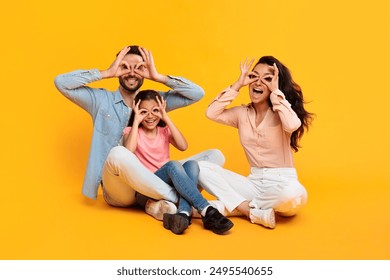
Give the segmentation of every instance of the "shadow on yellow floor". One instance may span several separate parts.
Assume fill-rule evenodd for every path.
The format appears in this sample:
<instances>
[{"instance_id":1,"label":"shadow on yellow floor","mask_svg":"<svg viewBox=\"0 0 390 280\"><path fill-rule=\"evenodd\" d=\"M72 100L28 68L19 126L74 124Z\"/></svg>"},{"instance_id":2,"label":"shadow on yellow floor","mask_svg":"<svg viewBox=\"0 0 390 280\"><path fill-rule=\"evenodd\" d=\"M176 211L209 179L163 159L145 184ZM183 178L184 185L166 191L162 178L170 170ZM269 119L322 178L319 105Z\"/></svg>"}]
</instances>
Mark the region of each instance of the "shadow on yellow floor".
<instances>
[{"instance_id":1,"label":"shadow on yellow floor","mask_svg":"<svg viewBox=\"0 0 390 280\"><path fill-rule=\"evenodd\" d=\"M9 209L14 209L12 215L4 215L3 220L4 227L1 234L1 259L390 259L390 224L386 209L388 193L383 193L383 188L377 191L374 188L368 197L363 188L355 185L351 192L344 191L342 196L337 196L337 189L329 191L317 184L316 189L309 189L309 202L299 215L292 218L277 217L277 229L271 230L255 225L240 217L233 217L234 227L228 234L220 236L203 229L201 219L195 219L185 234L178 236L163 228L162 223L145 214L142 210L134 208L124 209L108 207L100 193L97 202L85 198L74 188L56 186L56 190L45 189L45 197L32 199L27 204L18 207L2 204ZM41 189L38 187L34 189L34 194Z\"/></svg>"}]
</instances>

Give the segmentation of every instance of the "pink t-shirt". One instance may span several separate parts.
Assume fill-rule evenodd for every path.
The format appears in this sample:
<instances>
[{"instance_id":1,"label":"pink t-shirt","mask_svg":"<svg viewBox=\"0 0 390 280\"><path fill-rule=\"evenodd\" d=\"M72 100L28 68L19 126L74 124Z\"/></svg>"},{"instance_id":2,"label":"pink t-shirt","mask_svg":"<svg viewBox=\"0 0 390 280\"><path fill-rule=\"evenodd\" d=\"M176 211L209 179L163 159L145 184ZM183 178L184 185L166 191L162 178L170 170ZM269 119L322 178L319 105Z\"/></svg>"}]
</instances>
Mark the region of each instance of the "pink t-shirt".
<instances>
[{"instance_id":1,"label":"pink t-shirt","mask_svg":"<svg viewBox=\"0 0 390 280\"><path fill-rule=\"evenodd\" d=\"M151 138L147 136L142 128L138 128L137 146L135 154L144 166L150 170L150 171L154 172L170 160L169 148L171 132L167 126L163 127L157 126L157 134L155 138ZM123 135L129 134L132 128L133 127L126 127L123 131Z\"/></svg>"}]
</instances>

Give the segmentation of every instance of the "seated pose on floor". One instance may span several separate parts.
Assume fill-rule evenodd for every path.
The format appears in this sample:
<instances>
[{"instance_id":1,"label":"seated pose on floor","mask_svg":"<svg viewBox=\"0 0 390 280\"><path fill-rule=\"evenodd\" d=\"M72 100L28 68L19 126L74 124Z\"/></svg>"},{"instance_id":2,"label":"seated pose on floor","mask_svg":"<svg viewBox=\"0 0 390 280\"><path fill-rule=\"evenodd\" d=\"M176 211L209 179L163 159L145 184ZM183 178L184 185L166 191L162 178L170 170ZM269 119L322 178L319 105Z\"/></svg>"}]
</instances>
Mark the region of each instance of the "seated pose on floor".
<instances>
[{"instance_id":1,"label":"seated pose on floor","mask_svg":"<svg viewBox=\"0 0 390 280\"><path fill-rule=\"evenodd\" d=\"M143 194L153 199L148 200L145 207L147 213L160 220L165 212L176 213L176 206L172 202L176 203L178 199L176 190L164 182L143 166L134 154L122 146L122 136L123 130L128 124L134 98L142 85L145 79L166 85L171 90L158 92L166 102L168 111L190 105L200 100L204 95L203 89L190 81L181 77L168 76L159 73L156 69L151 51L137 46L128 46L121 50L109 68L101 71L97 69L85 70L78 70L57 76L54 84L63 95L89 113L93 121L93 134L89 157L82 191L85 196L96 200L99 186L102 186L104 199L109 205L119 207L128 207L136 203L136 192ZM191 157L195 160L205 160L220 164L224 164L224 158L221 152L217 150L209 150ZM117 77L119 81L119 88L115 91L110 91L103 88L93 88L87 85L95 81Z\"/></svg>"},{"instance_id":2,"label":"seated pose on floor","mask_svg":"<svg viewBox=\"0 0 390 280\"><path fill-rule=\"evenodd\" d=\"M307 201L307 192L298 180L296 171L294 167L292 150L298 151L299 141L311 123L313 115L305 110L303 96L300 86L294 82L288 69L282 63L272 56L265 56L260 59L251 71L249 70L254 61L240 63L241 74L238 80L214 99L207 109L207 117L211 120L237 128L240 140L251 168L249 176L245 177L208 162L199 162L200 171L199 182L204 189L215 196L224 203L228 211L235 213L239 212L249 218L252 223L260 224L269 228L275 228L275 212L283 216L293 216ZM249 95L252 102L247 105L226 108L238 95L241 88L249 84Z\"/></svg>"},{"instance_id":3,"label":"seated pose on floor","mask_svg":"<svg viewBox=\"0 0 390 280\"><path fill-rule=\"evenodd\" d=\"M179 130L171 120L166 112L166 103L156 91L150 90L139 91L133 102L133 112L129 121L129 126L124 129L123 136L123 142L124 146L137 156L143 165L168 184L172 185L180 195L178 205L178 210L176 214L166 213L163 216L163 224L166 229L170 229L174 234L182 234L187 227L191 224L191 215L192 205L197 210L202 217L204 228L211 230L217 234L221 234L233 227L233 223L225 217L204 198L200 193L197 187L199 169L197 161L189 160L182 164L178 161L170 161L169 148L170 144L182 151L186 150L188 146L187 141Z\"/></svg>"}]
</instances>

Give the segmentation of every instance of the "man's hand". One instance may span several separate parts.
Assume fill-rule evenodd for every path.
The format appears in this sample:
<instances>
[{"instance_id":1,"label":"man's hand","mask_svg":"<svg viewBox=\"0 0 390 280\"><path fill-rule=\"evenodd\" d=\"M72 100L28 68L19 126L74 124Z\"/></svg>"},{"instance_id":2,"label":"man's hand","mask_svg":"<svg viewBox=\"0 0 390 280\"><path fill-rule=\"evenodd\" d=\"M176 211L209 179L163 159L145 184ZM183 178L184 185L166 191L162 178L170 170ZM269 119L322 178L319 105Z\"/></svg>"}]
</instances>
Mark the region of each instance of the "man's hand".
<instances>
[{"instance_id":1,"label":"man's hand","mask_svg":"<svg viewBox=\"0 0 390 280\"><path fill-rule=\"evenodd\" d=\"M157 82L164 83L164 84L168 81L168 77L157 72L157 70L155 66L153 56L151 52L142 47L139 48L143 59L143 62L138 63L136 68L134 70L135 73L143 77L144 78Z\"/></svg>"},{"instance_id":2,"label":"man's hand","mask_svg":"<svg viewBox=\"0 0 390 280\"><path fill-rule=\"evenodd\" d=\"M125 48L121 50L114 61L108 69L106 70L101 71L101 74L102 78L109 78L118 77L131 72L130 68L127 62L122 60L126 55L130 49L130 47L125 47Z\"/></svg>"}]
</instances>

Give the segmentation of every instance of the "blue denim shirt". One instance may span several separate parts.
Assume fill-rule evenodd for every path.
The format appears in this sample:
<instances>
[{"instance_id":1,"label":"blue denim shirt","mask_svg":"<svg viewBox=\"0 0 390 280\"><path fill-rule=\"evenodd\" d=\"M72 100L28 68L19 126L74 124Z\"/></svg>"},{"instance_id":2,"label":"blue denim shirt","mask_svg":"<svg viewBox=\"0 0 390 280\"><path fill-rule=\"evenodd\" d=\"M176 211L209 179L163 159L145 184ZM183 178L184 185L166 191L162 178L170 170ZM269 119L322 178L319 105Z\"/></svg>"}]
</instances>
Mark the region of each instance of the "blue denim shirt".
<instances>
[{"instance_id":1,"label":"blue denim shirt","mask_svg":"<svg viewBox=\"0 0 390 280\"><path fill-rule=\"evenodd\" d=\"M97 198L98 189L102 179L102 172L105 161L111 149L115 146L122 145L122 131L127 126L132 109L125 104L119 89L113 92L102 88L91 88L86 84L102 79L100 71L96 69L90 70L78 70L68 73L60 75L55 78L55 84L58 90L67 98L85 110L91 115L93 122L93 131L92 140L86 172L82 189L82 193L86 196L93 199ZM186 79L179 77L168 76L169 78L166 84L171 90L160 93L167 102L166 110L168 111L189 105L198 101L204 96L204 92L202 88Z\"/></svg>"}]
</instances>

